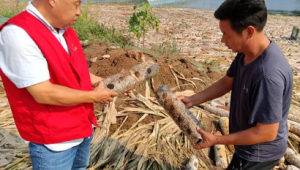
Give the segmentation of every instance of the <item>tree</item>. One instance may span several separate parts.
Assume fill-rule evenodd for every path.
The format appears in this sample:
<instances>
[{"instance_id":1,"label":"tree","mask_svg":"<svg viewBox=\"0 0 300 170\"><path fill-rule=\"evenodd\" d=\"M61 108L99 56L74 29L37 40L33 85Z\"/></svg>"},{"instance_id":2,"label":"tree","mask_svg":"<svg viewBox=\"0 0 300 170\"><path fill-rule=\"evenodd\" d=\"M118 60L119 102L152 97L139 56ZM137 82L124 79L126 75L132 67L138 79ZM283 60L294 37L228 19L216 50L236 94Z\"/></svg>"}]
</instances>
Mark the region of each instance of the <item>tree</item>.
<instances>
[{"instance_id":1,"label":"tree","mask_svg":"<svg viewBox=\"0 0 300 170\"><path fill-rule=\"evenodd\" d=\"M147 32L148 29L150 28L154 29L155 28L158 32L159 26L159 20L154 13L149 3L142 3L142 4L134 6L134 11L129 21L129 27L130 25L129 31L134 33L139 40L142 36L142 41L143 47L144 49L144 44L145 36ZM139 7L140 11L137 11Z\"/></svg>"}]
</instances>

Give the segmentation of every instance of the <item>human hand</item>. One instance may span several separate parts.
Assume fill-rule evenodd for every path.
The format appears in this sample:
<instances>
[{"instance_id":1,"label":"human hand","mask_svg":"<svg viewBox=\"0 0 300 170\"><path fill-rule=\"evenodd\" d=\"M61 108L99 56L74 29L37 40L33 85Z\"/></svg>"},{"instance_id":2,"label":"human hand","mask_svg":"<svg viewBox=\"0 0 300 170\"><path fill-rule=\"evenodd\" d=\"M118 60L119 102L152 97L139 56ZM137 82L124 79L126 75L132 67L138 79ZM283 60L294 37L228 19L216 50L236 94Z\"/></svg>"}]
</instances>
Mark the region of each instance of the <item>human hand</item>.
<instances>
[{"instance_id":1,"label":"human hand","mask_svg":"<svg viewBox=\"0 0 300 170\"><path fill-rule=\"evenodd\" d=\"M177 98L177 99L182 101L185 105L188 109L189 108L193 107L193 104L190 97L184 96L180 96L178 97Z\"/></svg>"},{"instance_id":2,"label":"human hand","mask_svg":"<svg viewBox=\"0 0 300 170\"><path fill-rule=\"evenodd\" d=\"M113 97L117 96L118 94L118 93L108 90L107 91L104 87L103 81L100 81L94 89L93 91L96 92L95 95L95 102L98 103L107 104L112 101L113 101Z\"/></svg>"},{"instance_id":3,"label":"human hand","mask_svg":"<svg viewBox=\"0 0 300 170\"><path fill-rule=\"evenodd\" d=\"M217 137L214 135L210 133L205 132L203 129L199 128L197 128L197 131L201 134L202 138L202 140L199 144L195 145L192 146L196 149L200 149L209 147L215 145L217 141Z\"/></svg>"}]
</instances>

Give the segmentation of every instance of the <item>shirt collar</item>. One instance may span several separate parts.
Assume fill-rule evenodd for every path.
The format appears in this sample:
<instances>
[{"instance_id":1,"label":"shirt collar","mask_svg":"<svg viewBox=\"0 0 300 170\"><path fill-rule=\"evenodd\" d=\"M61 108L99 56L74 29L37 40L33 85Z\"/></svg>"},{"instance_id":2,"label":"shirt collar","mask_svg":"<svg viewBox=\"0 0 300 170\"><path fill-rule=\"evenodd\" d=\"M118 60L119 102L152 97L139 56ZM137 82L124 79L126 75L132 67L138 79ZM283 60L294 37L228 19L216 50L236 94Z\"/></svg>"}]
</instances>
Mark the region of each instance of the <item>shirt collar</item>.
<instances>
[{"instance_id":1,"label":"shirt collar","mask_svg":"<svg viewBox=\"0 0 300 170\"><path fill-rule=\"evenodd\" d=\"M53 32L57 32L45 19L41 14L32 4L32 2L29 2L26 8L26 11L33 15L34 16L46 26L49 30ZM66 31L64 30L58 30L60 31L57 33L62 34Z\"/></svg>"}]
</instances>

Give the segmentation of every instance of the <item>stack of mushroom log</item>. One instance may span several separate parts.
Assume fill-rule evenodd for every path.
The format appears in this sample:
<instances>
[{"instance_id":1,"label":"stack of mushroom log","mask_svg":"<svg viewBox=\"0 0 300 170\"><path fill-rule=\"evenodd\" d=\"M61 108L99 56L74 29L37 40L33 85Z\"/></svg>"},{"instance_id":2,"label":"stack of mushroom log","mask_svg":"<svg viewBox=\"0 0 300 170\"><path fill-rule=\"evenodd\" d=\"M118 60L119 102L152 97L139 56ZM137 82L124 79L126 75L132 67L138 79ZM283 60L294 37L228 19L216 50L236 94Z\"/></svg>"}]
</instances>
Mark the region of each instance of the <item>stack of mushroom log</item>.
<instances>
[{"instance_id":1,"label":"stack of mushroom log","mask_svg":"<svg viewBox=\"0 0 300 170\"><path fill-rule=\"evenodd\" d=\"M176 97L170 89L165 85L161 85L156 92L156 97L162 107L163 106L173 120L187 137L192 144L196 144L201 142L202 138L196 130L196 127L204 128L201 124L185 106L182 102L176 99ZM115 92L122 93L134 88L136 84L155 75L159 71L159 66L151 60L140 64L128 70L124 70L121 72L108 78L104 79L104 87ZM300 143L300 106L292 104L288 118L289 137L288 142L289 147L284 156L279 162L278 166L283 169L300 169L300 157L297 150ZM219 98L217 103L213 101L203 106L203 109L219 117L219 124L221 128L221 132L217 131L215 135L225 135L229 134L229 122L228 118L229 114L229 110L227 106L230 101L220 98ZM215 145L214 148L216 164L219 167L226 168L231 159L231 156L234 152L234 146L230 145L226 146L222 145ZM285 162L287 162L292 165L286 165Z\"/></svg>"},{"instance_id":2,"label":"stack of mushroom log","mask_svg":"<svg viewBox=\"0 0 300 170\"><path fill-rule=\"evenodd\" d=\"M288 126L289 132L288 137L289 135L288 142L288 147L284 157L281 158L279 162L278 167L282 169L287 169L294 170L298 169L300 170L300 157L298 148L300 148L300 107L297 106L292 104L290 110L288 117ZM229 114L228 107L222 102L218 101L218 102L213 101L204 105L203 104L203 109L219 117L219 124L221 128L222 132L223 135L227 135L229 132L229 120L228 118ZM234 148L231 144L230 146L229 144L228 149L231 153L234 153ZM291 165L286 165L285 163L289 163ZM215 146L218 150L219 146ZM219 155L226 155L223 153Z\"/></svg>"}]
</instances>

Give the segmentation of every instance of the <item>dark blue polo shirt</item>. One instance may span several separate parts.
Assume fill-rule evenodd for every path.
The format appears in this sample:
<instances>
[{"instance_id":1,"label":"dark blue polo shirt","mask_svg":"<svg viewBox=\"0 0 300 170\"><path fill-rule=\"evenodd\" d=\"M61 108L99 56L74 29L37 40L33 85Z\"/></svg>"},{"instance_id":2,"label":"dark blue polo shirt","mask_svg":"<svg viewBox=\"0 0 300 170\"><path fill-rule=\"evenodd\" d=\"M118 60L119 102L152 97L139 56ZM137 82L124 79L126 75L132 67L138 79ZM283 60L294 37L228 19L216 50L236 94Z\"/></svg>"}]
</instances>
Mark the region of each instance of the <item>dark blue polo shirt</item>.
<instances>
[{"instance_id":1,"label":"dark blue polo shirt","mask_svg":"<svg viewBox=\"0 0 300 170\"><path fill-rule=\"evenodd\" d=\"M245 66L243 64L244 54L238 53L227 72L227 76L233 77L233 85L232 89L229 122L230 133L238 132L253 127L258 122L266 124L270 124L279 122L279 129L275 141L245 146L235 146L236 154L243 159L253 162L262 162L273 161L281 158L285 153L287 146L288 131L287 118L291 102L293 83L293 77L292 70L287 60L275 42L272 42L259 57L249 64Z\"/></svg>"}]
</instances>

